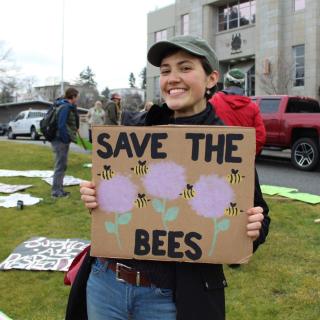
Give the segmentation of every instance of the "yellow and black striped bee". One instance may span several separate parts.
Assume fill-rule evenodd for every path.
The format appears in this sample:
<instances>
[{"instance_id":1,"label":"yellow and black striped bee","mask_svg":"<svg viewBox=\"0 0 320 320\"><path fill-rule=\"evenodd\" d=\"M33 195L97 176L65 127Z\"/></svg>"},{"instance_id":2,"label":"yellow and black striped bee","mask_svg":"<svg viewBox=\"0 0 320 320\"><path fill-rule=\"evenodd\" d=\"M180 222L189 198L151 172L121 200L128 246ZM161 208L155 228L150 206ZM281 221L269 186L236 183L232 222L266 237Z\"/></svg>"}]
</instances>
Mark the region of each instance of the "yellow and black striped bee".
<instances>
[{"instance_id":1,"label":"yellow and black striped bee","mask_svg":"<svg viewBox=\"0 0 320 320\"><path fill-rule=\"evenodd\" d=\"M238 170L234 169L231 169L231 174L228 174L226 178L229 183L232 184L237 184L241 183L244 177L244 176L241 175Z\"/></svg>"},{"instance_id":2,"label":"yellow and black striped bee","mask_svg":"<svg viewBox=\"0 0 320 320\"><path fill-rule=\"evenodd\" d=\"M192 199L195 195L196 193L193 187L193 185L187 184L186 188L183 191L180 195L183 199L188 200Z\"/></svg>"},{"instance_id":3,"label":"yellow and black striped bee","mask_svg":"<svg viewBox=\"0 0 320 320\"><path fill-rule=\"evenodd\" d=\"M147 199L145 194L140 194L139 192L138 197L134 202L134 204L138 209L143 208L147 206L148 205L148 201L150 201L150 199Z\"/></svg>"},{"instance_id":4,"label":"yellow and black striped bee","mask_svg":"<svg viewBox=\"0 0 320 320\"><path fill-rule=\"evenodd\" d=\"M102 179L106 180L110 180L115 176L115 172L111 169L111 166L104 165L104 170L99 174L98 175L99 177L100 175Z\"/></svg>"},{"instance_id":5,"label":"yellow and black striped bee","mask_svg":"<svg viewBox=\"0 0 320 320\"><path fill-rule=\"evenodd\" d=\"M147 174L149 169L147 165L146 166L146 161L141 161L139 160L137 165L134 167L130 169L135 173L135 174L139 176L144 175L146 175Z\"/></svg>"},{"instance_id":6,"label":"yellow and black striped bee","mask_svg":"<svg viewBox=\"0 0 320 320\"><path fill-rule=\"evenodd\" d=\"M226 208L224 211L224 215L229 216L236 216L240 214L244 210L240 210L240 209L236 207L236 203L230 203L230 207Z\"/></svg>"}]
</instances>

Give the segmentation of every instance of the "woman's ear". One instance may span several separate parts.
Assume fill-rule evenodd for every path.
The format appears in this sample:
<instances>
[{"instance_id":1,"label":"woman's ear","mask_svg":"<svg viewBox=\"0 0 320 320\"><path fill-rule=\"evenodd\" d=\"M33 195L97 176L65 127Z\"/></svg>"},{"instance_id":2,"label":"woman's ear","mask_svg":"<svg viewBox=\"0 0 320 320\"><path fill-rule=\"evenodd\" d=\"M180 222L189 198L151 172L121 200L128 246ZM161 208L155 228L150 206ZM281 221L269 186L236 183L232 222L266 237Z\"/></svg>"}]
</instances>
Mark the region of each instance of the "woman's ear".
<instances>
[{"instance_id":1,"label":"woman's ear","mask_svg":"<svg viewBox=\"0 0 320 320\"><path fill-rule=\"evenodd\" d=\"M218 71L214 70L216 71L213 71L207 78L207 86L205 86L209 89L210 89L217 85L219 78L220 75Z\"/></svg>"}]
</instances>

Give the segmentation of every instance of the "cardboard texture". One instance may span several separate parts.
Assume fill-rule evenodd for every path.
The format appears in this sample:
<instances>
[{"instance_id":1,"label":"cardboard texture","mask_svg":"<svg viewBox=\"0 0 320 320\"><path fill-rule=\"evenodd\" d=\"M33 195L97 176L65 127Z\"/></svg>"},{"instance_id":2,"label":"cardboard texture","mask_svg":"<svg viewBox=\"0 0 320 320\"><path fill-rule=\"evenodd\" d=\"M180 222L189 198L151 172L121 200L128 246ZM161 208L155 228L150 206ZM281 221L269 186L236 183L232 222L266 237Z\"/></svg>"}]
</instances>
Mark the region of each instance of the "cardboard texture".
<instances>
[{"instance_id":1,"label":"cardboard texture","mask_svg":"<svg viewBox=\"0 0 320 320\"><path fill-rule=\"evenodd\" d=\"M91 255L100 257L206 263L246 263L252 254L252 241L246 234L247 216L244 211L253 206L254 183L255 135L254 129L238 127L198 126L164 126L146 127L94 126L93 131L93 160L92 175L97 187L97 196L99 207L92 213L92 246Z\"/></svg>"}]
</instances>

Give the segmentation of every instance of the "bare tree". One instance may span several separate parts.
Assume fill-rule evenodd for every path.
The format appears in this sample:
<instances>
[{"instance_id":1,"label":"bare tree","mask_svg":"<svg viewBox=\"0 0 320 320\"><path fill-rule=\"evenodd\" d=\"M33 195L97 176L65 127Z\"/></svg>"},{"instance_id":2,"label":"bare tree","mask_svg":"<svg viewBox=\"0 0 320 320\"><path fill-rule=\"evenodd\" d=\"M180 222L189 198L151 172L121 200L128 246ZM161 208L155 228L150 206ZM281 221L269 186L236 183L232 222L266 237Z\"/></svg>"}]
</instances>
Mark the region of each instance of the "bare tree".
<instances>
[{"instance_id":1,"label":"bare tree","mask_svg":"<svg viewBox=\"0 0 320 320\"><path fill-rule=\"evenodd\" d=\"M277 63L273 63L269 62L268 70L264 70L263 73L258 74L260 81L260 85L263 90L268 94L288 94L289 90L293 83L294 79L293 74L294 74L295 64L282 59L280 57Z\"/></svg>"},{"instance_id":2,"label":"bare tree","mask_svg":"<svg viewBox=\"0 0 320 320\"><path fill-rule=\"evenodd\" d=\"M16 92L20 85L19 81L18 81L16 73L17 69L13 62L11 55L12 53L11 49L6 46L5 42L1 41L0 44L0 102L3 103L9 102L13 102L17 94Z\"/></svg>"},{"instance_id":3,"label":"bare tree","mask_svg":"<svg viewBox=\"0 0 320 320\"><path fill-rule=\"evenodd\" d=\"M7 48L4 42L0 42L0 85L1 89L13 80L12 72L15 69L11 59L11 49Z\"/></svg>"},{"instance_id":4,"label":"bare tree","mask_svg":"<svg viewBox=\"0 0 320 320\"><path fill-rule=\"evenodd\" d=\"M32 100L36 98L36 94L34 88L34 86L37 81L36 77L32 76L28 76L23 79L22 78L21 85L24 90L25 94L24 96L26 100Z\"/></svg>"}]
</instances>

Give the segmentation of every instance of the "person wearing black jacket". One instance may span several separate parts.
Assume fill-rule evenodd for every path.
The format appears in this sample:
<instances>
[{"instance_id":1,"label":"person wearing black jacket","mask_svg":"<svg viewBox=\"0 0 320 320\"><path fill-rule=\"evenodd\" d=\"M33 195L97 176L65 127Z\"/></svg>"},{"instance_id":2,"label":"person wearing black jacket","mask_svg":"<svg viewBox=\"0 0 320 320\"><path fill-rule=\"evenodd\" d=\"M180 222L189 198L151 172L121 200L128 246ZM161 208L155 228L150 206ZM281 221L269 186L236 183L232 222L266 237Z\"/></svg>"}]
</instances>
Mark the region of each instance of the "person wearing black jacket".
<instances>
[{"instance_id":1,"label":"person wearing black jacket","mask_svg":"<svg viewBox=\"0 0 320 320\"><path fill-rule=\"evenodd\" d=\"M86 319L93 320L108 319L193 320L225 320L225 307L224 288L228 285L224 276L222 265L205 264L199 263L194 264L156 261L132 260L121 260L94 258L87 255L72 286L68 303L66 319L79 320ZM172 124L195 125L223 125L222 121L216 116L213 106L208 101L218 80L218 63L215 53L204 40L190 36L180 36L167 41L158 42L150 48L148 55L149 62L156 66L160 66L160 83L162 94L166 102L161 106L154 105L147 114L141 114L141 120L135 119L135 125L155 125ZM108 282L116 278L112 265L119 263L124 264L131 269L126 271L126 275L135 274L139 271L145 278L145 289L146 295L151 296L156 289L161 299L158 304L154 304L155 311L152 317L141 317L141 308L150 308L151 301L149 306L131 298L129 308L124 296L119 295L117 305L112 305L108 297L109 292L103 289L111 284L105 282L101 285L94 287L93 283L98 284L99 280ZM255 179L254 207L247 211L248 216L247 235L253 239L253 252L265 241L268 231L270 220L268 216L268 207L262 196L257 173ZM91 209L98 206L95 195L95 185L91 182L84 182L80 188L81 196L87 208ZM130 276L124 285L129 290L138 288L130 282ZM109 280L103 280L105 273L109 273ZM113 316L108 313L110 309L117 314ZM92 296L99 297L98 301L92 300ZM97 274L97 264L101 273Z\"/></svg>"}]
</instances>

